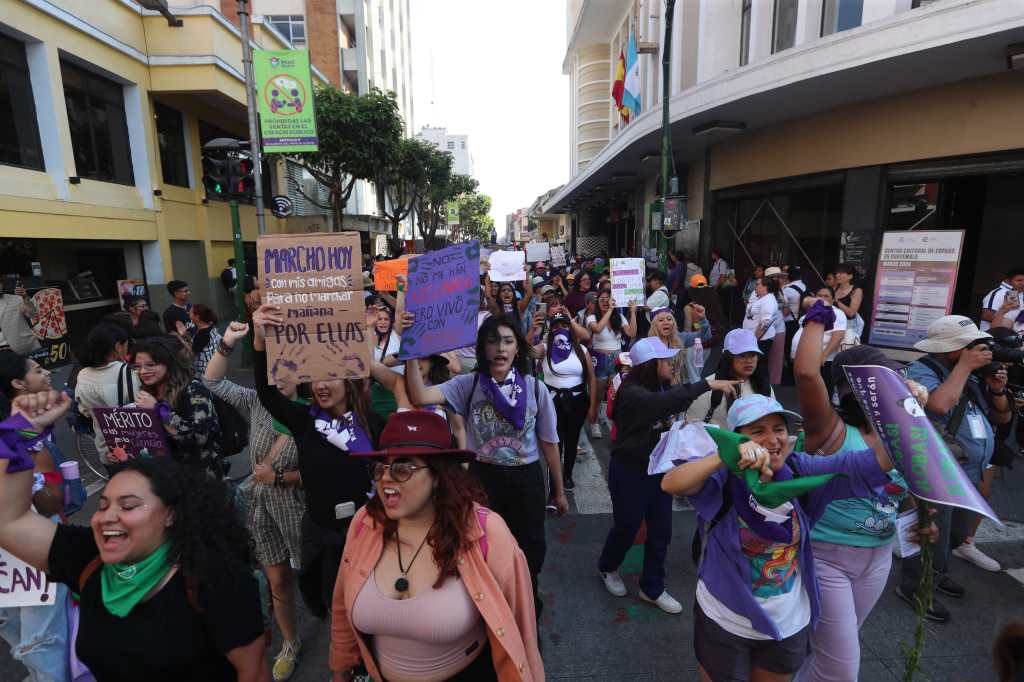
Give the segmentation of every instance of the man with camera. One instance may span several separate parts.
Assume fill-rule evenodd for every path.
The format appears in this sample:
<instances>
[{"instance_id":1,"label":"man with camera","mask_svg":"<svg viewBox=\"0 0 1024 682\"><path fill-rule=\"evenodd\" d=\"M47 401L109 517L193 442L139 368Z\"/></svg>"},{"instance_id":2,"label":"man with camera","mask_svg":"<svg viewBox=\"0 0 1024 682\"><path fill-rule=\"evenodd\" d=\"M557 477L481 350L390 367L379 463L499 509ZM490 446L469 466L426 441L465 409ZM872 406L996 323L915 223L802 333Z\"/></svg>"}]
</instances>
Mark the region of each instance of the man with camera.
<instances>
[{"instance_id":1,"label":"man with camera","mask_svg":"<svg viewBox=\"0 0 1024 682\"><path fill-rule=\"evenodd\" d=\"M982 301L982 309L980 327L981 331L987 331L992 327L1004 326L1019 331L1024 330L1024 283L1024 267L1014 267L1006 273L1004 279L997 287L986 294Z\"/></svg>"},{"instance_id":2,"label":"man with camera","mask_svg":"<svg viewBox=\"0 0 1024 682\"><path fill-rule=\"evenodd\" d=\"M990 496L993 474L990 465L995 445L993 425L1006 424L1012 417L1012 404L1007 389L1007 372L1002 364L993 362L992 337L979 329L968 317L950 315L938 319L929 326L926 338L915 344L915 348L928 353L907 367L907 377L925 386L930 393L925 409L941 434L948 434L947 442L965 473L986 499ZM936 521L940 534L934 549L935 589L948 596L964 597L964 589L946 575L950 555L966 560L985 570L1000 571L1000 564L977 549L973 540L982 516L959 508L939 506ZM896 591L899 597L911 604L921 576L921 560L919 555L902 561L901 581ZM944 623L950 619L949 610L933 599L933 606L926 616L931 620Z\"/></svg>"}]
</instances>

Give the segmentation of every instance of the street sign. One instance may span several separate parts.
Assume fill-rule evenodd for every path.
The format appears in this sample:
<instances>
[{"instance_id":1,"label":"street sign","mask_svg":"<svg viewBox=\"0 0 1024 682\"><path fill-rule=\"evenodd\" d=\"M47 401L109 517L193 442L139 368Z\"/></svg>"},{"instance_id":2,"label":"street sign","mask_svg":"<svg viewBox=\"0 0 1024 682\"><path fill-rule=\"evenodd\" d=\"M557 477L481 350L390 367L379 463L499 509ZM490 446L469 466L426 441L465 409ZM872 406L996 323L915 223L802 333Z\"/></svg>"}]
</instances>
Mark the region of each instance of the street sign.
<instances>
[{"instance_id":1,"label":"street sign","mask_svg":"<svg viewBox=\"0 0 1024 682\"><path fill-rule=\"evenodd\" d=\"M271 201L271 210L274 215L279 218L287 218L294 214L294 205L290 198L284 195L275 195Z\"/></svg>"},{"instance_id":2,"label":"street sign","mask_svg":"<svg viewBox=\"0 0 1024 682\"><path fill-rule=\"evenodd\" d=\"M319 148L308 50L277 51L257 50L253 51L253 64L258 107L262 130L262 149L264 153L315 152Z\"/></svg>"}]
</instances>

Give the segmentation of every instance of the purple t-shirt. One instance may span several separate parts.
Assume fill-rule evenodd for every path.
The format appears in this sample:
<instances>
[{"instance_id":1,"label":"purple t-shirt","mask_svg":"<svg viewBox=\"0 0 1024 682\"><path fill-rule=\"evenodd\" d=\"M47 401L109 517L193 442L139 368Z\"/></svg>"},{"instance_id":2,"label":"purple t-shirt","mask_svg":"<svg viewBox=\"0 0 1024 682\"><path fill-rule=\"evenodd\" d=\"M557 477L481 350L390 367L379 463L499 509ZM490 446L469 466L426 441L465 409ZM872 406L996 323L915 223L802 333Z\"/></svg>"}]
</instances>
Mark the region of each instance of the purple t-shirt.
<instances>
[{"instance_id":1,"label":"purple t-shirt","mask_svg":"<svg viewBox=\"0 0 1024 682\"><path fill-rule=\"evenodd\" d=\"M490 378L472 371L471 373L450 379L439 387L451 409L465 419L467 435L467 448L476 452L477 460L484 463L506 466L521 466L538 461L540 454L538 439L548 443L558 443L554 405L547 387L532 376L526 376L527 413L524 427L519 431L501 416L483 393L479 383Z\"/></svg>"}]
</instances>

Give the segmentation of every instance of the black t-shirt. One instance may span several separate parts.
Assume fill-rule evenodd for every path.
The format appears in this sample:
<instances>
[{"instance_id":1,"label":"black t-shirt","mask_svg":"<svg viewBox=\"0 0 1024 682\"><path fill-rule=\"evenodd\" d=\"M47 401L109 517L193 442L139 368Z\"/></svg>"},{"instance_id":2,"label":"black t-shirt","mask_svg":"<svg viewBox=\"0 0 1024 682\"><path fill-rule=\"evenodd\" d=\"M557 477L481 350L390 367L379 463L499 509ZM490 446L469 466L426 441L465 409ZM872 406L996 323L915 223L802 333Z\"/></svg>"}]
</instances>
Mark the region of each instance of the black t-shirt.
<instances>
[{"instance_id":1,"label":"black t-shirt","mask_svg":"<svg viewBox=\"0 0 1024 682\"><path fill-rule=\"evenodd\" d=\"M179 571L153 598L137 605L125 619L112 615L101 602L101 569L96 569L88 579L81 593L80 623L76 649L78 656L89 668L98 682L182 682L187 680L217 682L236 682L236 671L224 654L233 649L249 644L264 634L259 588L254 576L210 581L218 585L217 589L200 589L199 596L202 612L197 612L189 603L185 580ZM84 567L100 554L89 527L59 525L48 557L51 578L75 591L79 590L78 582Z\"/></svg>"},{"instance_id":2,"label":"black t-shirt","mask_svg":"<svg viewBox=\"0 0 1024 682\"><path fill-rule=\"evenodd\" d=\"M181 321L186 327L190 328L194 326L189 316L189 311L191 308L191 304L187 304L185 308L180 307L172 303L165 310L163 314L163 321L166 333L176 333L176 322Z\"/></svg>"}]
</instances>

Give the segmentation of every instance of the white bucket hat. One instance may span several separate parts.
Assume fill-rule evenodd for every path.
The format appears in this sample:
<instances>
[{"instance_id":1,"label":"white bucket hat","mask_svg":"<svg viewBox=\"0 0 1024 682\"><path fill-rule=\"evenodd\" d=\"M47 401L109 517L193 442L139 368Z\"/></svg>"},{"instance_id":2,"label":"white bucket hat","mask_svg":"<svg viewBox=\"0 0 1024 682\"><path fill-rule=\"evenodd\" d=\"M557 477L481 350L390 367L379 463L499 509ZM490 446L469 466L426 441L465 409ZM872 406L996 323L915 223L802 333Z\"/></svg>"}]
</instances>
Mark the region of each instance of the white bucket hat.
<instances>
[{"instance_id":1,"label":"white bucket hat","mask_svg":"<svg viewBox=\"0 0 1024 682\"><path fill-rule=\"evenodd\" d=\"M985 332L980 331L974 321L967 317L956 315L948 315L940 318L931 323L927 330L927 336L914 345L915 349L928 353L941 353L952 352L963 349L973 341L980 339L992 339L991 335Z\"/></svg>"}]
</instances>

